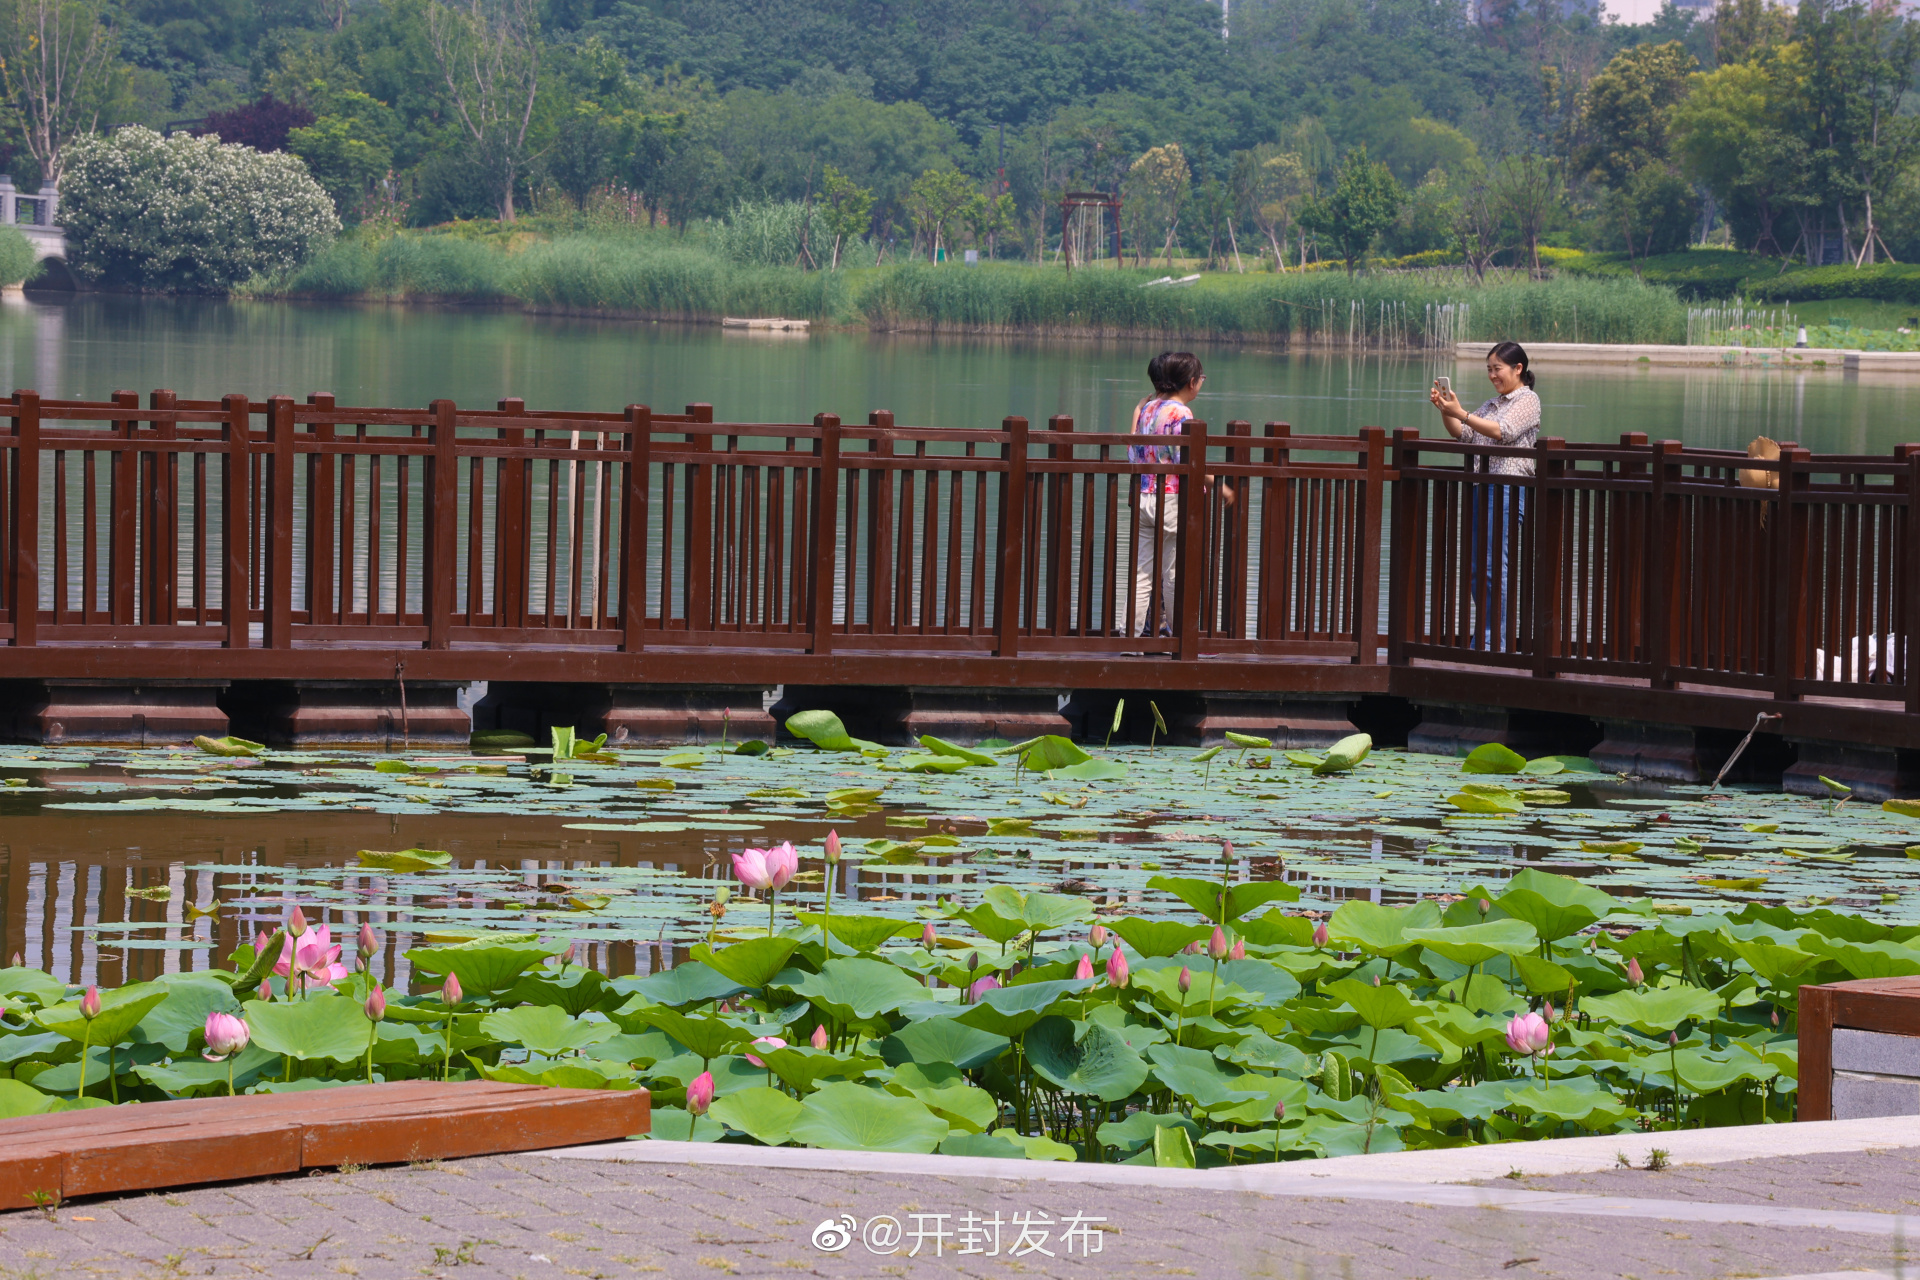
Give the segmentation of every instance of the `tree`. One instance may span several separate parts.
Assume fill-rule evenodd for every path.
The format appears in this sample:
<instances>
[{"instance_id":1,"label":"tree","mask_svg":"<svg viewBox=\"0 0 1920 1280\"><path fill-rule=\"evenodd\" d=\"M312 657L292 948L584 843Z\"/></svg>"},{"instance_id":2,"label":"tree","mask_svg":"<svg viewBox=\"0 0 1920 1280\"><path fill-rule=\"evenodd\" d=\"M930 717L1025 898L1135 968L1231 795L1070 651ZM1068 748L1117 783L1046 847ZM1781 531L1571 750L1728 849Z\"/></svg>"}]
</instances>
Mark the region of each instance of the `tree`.
<instances>
[{"instance_id":1,"label":"tree","mask_svg":"<svg viewBox=\"0 0 1920 1280\"><path fill-rule=\"evenodd\" d=\"M965 175L949 167L928 170L914 182L908 194L907 207L915 229L916 242L925 237L929 259L938 260L947 228L976 194L972 181Z\"/></svg>"},{"instance_id":2,"label":"tree","mask_svg":"<svg viewBox=\"0 0 1920 1280\"><path fill-rule=\"evenodd\" d=\"M1136 226L1164 233L1162 246L1168 269L1172 267L1172 253L1181 215L1189 195L1191 173L1185 156L1177 142L1150 149L1138 158L1129 169L1126 184L1126 205L1136 220ZM1140 261L1146 238L1137 231L1135 237L1136 259Z\"/></svg>"},{"instance_id":3,"label":"tree","mask_svg":"<svg viewBox=\"0 0 1920 1280\"><path fill-rule=\"evenodd\" d=\"M467 0L458 8L432 0L427 9L429 43L459 128L471 142L477 162L487 171L497 193L501 221L515 221L514 191L529 159L529 135L539 88L541 43L538 32L537 0Z\"/></svg>"},{"instance_id":4,"label":"tree","mask_svg":"<svg viewBox=\"0 0 1920 1280\"><path fill-rule=\"evenodd\" d=\"M1268 241L1273 253L1276 270L1286 270L1285 244L1296 209L1312 194L1313 184L1310 172L1298 154L1282 151L1275 144L1264 144L1250 152L1238 153L1235 158L1235 182L1244 190L1247 211L1251 219Z\"/></svg>"},{"instance_id":5,"label":"tree","mask_svg":"<svg viewBox=\"0 0 1920 1280\"><path fill-rule=\"evenodd\" d=\"M833 238L830 269L837 269L843 246L869 230L874 198L873 192L860 186L829 164L823 168L822 201L826 208L826 226Z\"/></svg>"},{"instance_id":6,"label":"tree","mask_svg":"<svg viewBox=\"0 0 1920 1280\"><path fill-rule=\"evenodd\" d=\"M983 193L975 195L963 209L962 216L976 245L985 242L989 261L995 256L998 236L1015 228L1015 207L1012 195L1004 193L990 199Z\"/></svg>"},{"instance_id":7,"label":"tree","mask_svg":"<svg viewBox=\"0 0 1920 1280\"><path fill-rule=\"evenodd\" d=\"M286 150L290 130L313 125L316 114L305 106L280 101L269 92L255 101L228 111L210 113L205 117L202 132L216 135L224 142L246 145L263 152Z\"/></svg>"},{"instance_id":8,"label":"tree","mask_svg":"<svg viewBox=\"0 0 1920 1280\"><path fill-rule=\"evenodd\" d=\"M1716 65L1723 67L1748 62L1776 48L1790 37L1793 23L1793 10L1770 0L1718 0L1711 19L1710 34Z\"/></svg>"},{"instance_id":9,"label":"tree","mask_svg":"<svg viewBox=\"0 0 1920 1280\"><path fill-rule=\"evenodd\" d=\"M573 110L561 123L545 161L547 174L583 213L588 198L604 179L613 164L617 132L595 103L576 103Z\"/></svg>"},{"instance_id":10,"label":"tree","mask_svg":"<svg viewBox=\"0 0 1920 1280\"><path fill-rule=\"evenodd\" d=\"M1326 235L1336 244L1350 277L1379 234L1394 222L1405 202L1407 194L1384 164L1370 159L1364 145L1348 153L1337 174L1333 191L1325 200L1311 200L1300 213L1301 225L1314 233Z\"/></svg>"},{"instance_id":11,"label":"tree","mask_svg":"<svg viewBox=\"0 0 1920 1280\"><path fill-rule=\"evenodd\" d=\"M1622 231L1631 260L1678 251L1686 246L1694 219L1696 204L1691 186L1670 165L1652 164L1640 168L1620 187L1608 194L1607 208Z\"/></svg>"},{"instance_id":12,"label":"tree","mask_svg":"<svg viewBox=\"0 0 1920 1280\"><path fill-rule=\"evenodd\" d=\"M1478 282L1484 283L1486 271L1502 246L1503 217L1500 204L1489 181L1482 179L1468 184L1454 206L1452 224L1453 235L1470 272Z\"/></svg>"},{"instance_id":13,"label":"tree","mask_svg":"<svg viewBox=\"0 0 1920 1280\"><path fill-rule=\"evenodd\" d=\"M119 71L116 39L103 20L103 0L0 0L0 68L8 98L21 117L25 144L47 182L59 183L67 148L75 137L93 132L112 99Z\"/></svg>"},{"instance_id":14,"label":"tree","mask_svg":"<svg viewBox=\"0 0 1920 1280\"><path fill-rule=\"evenodd\" d=\"M338 234L340 224L331 201L297 157L178 133L168 138L138 126L76 139L68 146L62 188L62 214L73 269L85 279L139 287L221 292L256 275L293 270Z\"/></svg>"},{"instance_id":15,"label":"tree","mask_svg":"<svg viewBox=\"0 0 1920 1280\"><path fill-rule=\"evenodd\" d=\"M390 109L359 90L337 91L321 80L311 85L311 99L322 111L310 124L289 130L286 148L306 162L309 172L328 192L343 218L356 217L359 209L375 183L391 171L394 159L391 137L399 131Z\"/></svg>"},{"instance_id":16,"label":"tree","mask_svg":"<svg viewBox=\"0 0 1920 1280\"><path fill-rule=\"evenodd\" d=\"M1530 277L1539 278L1541 271L1538 248L1540 238L1551 215L1561 202L1563 195L1559 172L1556 165L1548 158L1534 153L1506 157L1493 172L1492 194L1499 208L1512 223L1528 254Z\"/></svg>"},{"instance_id":17,"label":"tree","mask_svg":"<svg viewBox=\"0 0 1920 1280\"><path fill-rule=\"evenodd\" d=\"M1754 61L1730 62L1709 73L1695 76L1687 97L1674 109L1670 127L1674 153L1688 175L1708 188L1727 217L1735 244L1759 252L1768 247L1785 257L1786 249L1773 228L1778 215L1806 201L1802 193L1808 169L1805 144L1780 127L1778 59L1770 52Z\"/></svg>"},{"instance_id":18,"label":"tree","mask_svg":"<svg viewBox=\"0 0 1920 1280\"><path fill-rule=\"evenodd\" d=\"M1576 164L1610 189L1624 186L1634 173L1650 164L1666 162L1669 154L1668 129L1672 112L1688 91L1691 75L1699 68L1696 60L1678 41L1664 44L1635 46L1620 53L1590 82L1582 100L1579 122L1582 143L1576 153Z\"/></svg>"}]
</instances>

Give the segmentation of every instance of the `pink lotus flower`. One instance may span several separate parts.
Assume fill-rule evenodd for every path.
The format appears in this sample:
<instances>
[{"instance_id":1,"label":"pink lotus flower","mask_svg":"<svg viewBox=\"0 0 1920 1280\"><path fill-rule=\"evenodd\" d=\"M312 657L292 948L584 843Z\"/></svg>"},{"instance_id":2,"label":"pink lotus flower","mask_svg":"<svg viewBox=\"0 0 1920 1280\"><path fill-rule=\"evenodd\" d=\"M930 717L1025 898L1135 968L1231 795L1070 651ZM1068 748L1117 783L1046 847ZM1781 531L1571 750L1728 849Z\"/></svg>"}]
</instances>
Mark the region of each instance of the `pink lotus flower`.
<instances>
[{"instance_id":1,"label":"pink lotus flower","mask_svg":"<svg viewBox=\"0 0 1920 1280\"><path fill-rule=\"evenodd\" d=\"M1085 980L1093 978L1093 969L1090 956L1083 954L1079 959L1074 972L1074 978L1078 980Z\"/></svg>"},{"instance_id":2,"label":"pink lotus flower","mask_svg":"<svg viewBox=\"0 0 1920 1280\"><path fill-rule=\"evenodd\" d=\"M1245 938L1236 938L1228 955L1229 961L1237 961L1245 959L1246 953Z\"/></svg>"},{"instance_id":3,"label":"pink lotus flower","mask_svg":"<svg viewBox=\"0 0 1920 1280\"><path fill-rule=\"evenodd\" d=\"M270 940L269 935L264 931L258 931L254 943L254 953L256 957L263 953L266 949Z\"/></svg>"},{"instance_id":4,"label":"pink lotus flower","mask_svg":"<svg viewBox=\"0 0 1920 1280\"><path fill-rule=\"evenodd\" d=\"M824 842L825 859L830 863L837 863L841 856L841 842L836 830L830 830Z\"/></svg>"},{"instance_id":5,"label":"pink lotus flower","mask_svg":"<svg viewBox=\"0 0 1920 1280\"><path fill-rule=\"evenodd\" d=\"M1177 978L1177 987L1183 996L1189 993L1192 985L1192 977L1189 969L1183 966Z\"/></svg>"},{"instance_id":6,"label":"pink lotus flower","mask_svg":"<svg viewBox=\"0 0 1920 1280\"><path fill-rule=\"evenodd\" d=\"M999 981L993 975L987 975L977 980L966 989L964 1004L976 1004L986 993L1000 987Z\"/></svg>"},{"instance_id":7,"label":"pink lotus flower","mask_svg":"<svg viewBox=\"0 0 1920 1280\"><path fill-rule=\"evenodd\" d=\"M370 992L363 1006L363 1010L370 1021L377 1022L383 1019L387 1008L387 1003L382 989L376 985Z\"/></svg>"},{"instance_id":8,"label":"pink lotus flower","mask_svg":"<svg viewBox=\"0 0 1920 1280\"><path fill-rule=\"evenodd\" d=\"M1629 981L1636 987L1642 985L1644 981L1644 972L1636 958L1629 958L1625 972Z\"/></svg>"},{"instance_id":9,"label":"pink lotus flower","mask_svg":"<svg viewBox=\"0 0 1920 1280\"><path fill-rule=\"evenodd\" d=\"M1207 945L1207 954L1216 961L1224 959L1230 949L1228 941L1222 927L1216 925Z\"/></svg>"},{"instance_id":10,"label":"pink lotus flower","mask_svg":"<svg viewBox=\"0 0 1920 1280\"><path fill-rule=\"evenodd\" d=\"M379 948L378 940L371 927L370 923L363 923L358 933L357 942L358 952L363 959L369 958L377 952Z\"/></svg>"},{"instance_id":11,"label":"pink lotus flower","mask_svg":"<svg viewBox=\"0 0 1920 1280\"><path fill-rule=\"evenodd\" d=\"M777 891L785 886L798 869L798 854L790 842L785 842L770 849L747 848L732 857L735 874L742 884L757 891Z\"/></svg>"},{"instance_id":12,"label":"pink lotus flower","mask_svg":"<svg viewBox=\"0 0 1920 1280\"><path fill-rule=\"evenodd\" d=\"M1096 952L1106 944L1108 937L1108 929L1103 925L1095 924L1089 932L1089 942Z\"/></svg>"},{"instance_id":13,"label":"pink lotus flower","mask_svg":"<svg viewBox=\"0 0 1920 1280\"><path fill-rule=\"evenodd\" d=\"M752 1047L760 1048L770 1052L774 1050L787 1047L787 1042L779 1037L762 1037L752 1041ZM766 1069L765 1061L749 1051L745 1056L750 1063L758 1068Z\"/></svg>"},{"instance_id":14,"label":"pink lotus flower","mask_svg":"<svg viewBox=\"0 0 1920 1280\"><path fill-rule=\"evenodd\" d=\"M1552 1041L1552 1031L1546 1020L1537 1013L1530 1012L1513 1018L1506 1028L1506 1040L1509 1047L1514 1053L1532 1057L1539 1054L1550 1046Z\"/></svg>"},{"instance_id":15,"label":"pink lotus flower","mask_svg":"<svg viewBox=\"0 0 1920 1280\"><path fill-rule=\"evenodd\" d=\"M930 921L924 924L921 936L921 945L929 951L933 950L937 943L937 933L934 925Z\"/></svg>"},{"instance_id":16,"label":"pink lotus flower","mask_svg":"<svg viewBox=\"0 0 1920 1280\"><path fill-rule=\"evenodd\" d=\"M816 1027L810 1039L810 1043L815 1050L825 1051L829 1047L830 1039L824 1025Z\"/></svg>"},{"instance_id":17,"label":"pink lotus flower","mask_svg":"<svg viewBox=\"0 0 1920 1280\"><path fill-rule=\"evenodd\" d=\"M271 1002L273 995L271 984L264 978L255 992L257 999L264 1002Z\"/></svg>"},{"instance_id":18,"label":"pink lotus flower","mask_svg":"<svg viewBox=\"0 0 1920 1280\"><path fill-rule=\"evenodd\" d=\"M686 1086L686 1110L695 1116L705 1115L713 1100L715 1092L715 1081L710 1071L704 1071Z\"/></svg>"},{"instance_id":19,"label":"pink lotus flower","mask_svg":"<svg viewBox=\"0 0 1920 1280\"><path fill-rule=\"evenodd\" d=\"M1203 947L1200 941L1196 940L1188 944L1183 950L1182 954L1198 955L1203 953Z\"/></svg>"},{"instance_id":20,"label":"pink lotus flower","mask_svg":"<svg viewBox=\"0 0 1920 1280\"><path fill-rule=\"evenodd\" d=\"M1329 938L1329 932L1326 924L1323 920L1316 926L1312 935L1314 946L1318 948L1326 948Z\"/></svg>"},{"instance_id":21,"label":"pink lotus flower","mask_svg":"<svg viewBox=\"0 0 1920 1280\"><path fill-rule=\"evenodd\" d=\"M322 925L296 939L290 938L283 946L282 953L274 968L274 973L284 978L301 977L318 984L327 984L349 977L347 968L339 962L342 948L332 943L328 926Z\"/></svg>"},{"instance_id":22,"label":"pink lotus flower","mask_svg":"<svg viewBox=\"0 0 1920 1280\"><path fill-rule=\"evenodd\" d=\"M442 989L442 998L444 1003L451 1006L461 1003L464 994L456 975L450 972L447 976Z\"/></svg>"},{"instance_id":23,"label":"pink lotus flower","mask_svg":"<svg viewBox=\"0 0 1920 1280\"><path fill-rule=\"evenodd\" d=\"M1129 985L1129 966L1123 951L1117 945L1106 960L1105 977L1109 985L1117 989L1123 989Z\"/></svg>"},{"instance_id":24,"label":"pink lotus flower","mask_svg":"<svg viewBox=\"0 0 1920 1280\"><path fill-rule=\"evenodd\" d=\"M287 920L286 929L290 937L297 939L307 932L307 921L301 908L296 905L291 910Z\"/></svg>"},{"instance_id":25,"label":"pink lotus flower","mask_svg":"<svg viewBox=\"0 0 1920 1280\"><path fill-rule=\"evenodd\" d=\"M242 1051L250 1041L250 1029L242 1019L233 1015L219 1012L210 1012L205 1020L204 1035L207 1048L203 1056L210 1061L219 1061Z\"/></svg>"},{"instance_id":26,"label":"pink lotus flower","mask_svg":"<svg viewBox=\"0 0 1920 1280\"><path fill-rule=\"evenodd\" d=\"M102 1010L102 1000L97 986L89 986L79 1002L80 1011L85 1019L90 1021L98 1017Z\"/></svg>"}]
</instances>

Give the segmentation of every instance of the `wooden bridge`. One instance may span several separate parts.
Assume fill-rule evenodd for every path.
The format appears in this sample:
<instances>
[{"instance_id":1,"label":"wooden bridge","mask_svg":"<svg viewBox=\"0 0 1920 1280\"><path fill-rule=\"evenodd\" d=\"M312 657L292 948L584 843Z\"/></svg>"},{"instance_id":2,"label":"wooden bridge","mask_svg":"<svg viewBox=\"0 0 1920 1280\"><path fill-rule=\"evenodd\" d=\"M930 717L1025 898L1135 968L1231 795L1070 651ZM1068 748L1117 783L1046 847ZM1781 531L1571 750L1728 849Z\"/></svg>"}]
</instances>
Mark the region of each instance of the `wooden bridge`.
<instances>
[{"instance_id":1,"label":"wooden bridge","mask_svg":"<svg viewBox=\"0 0 1920 1280\"><path fill-rule=\"evenodd\" d=\"M1920 746L1920 679L1905 650L1920 604L1920 445L1883 457L1814 455L1788 444L1775 463L1628 434L1615 443L1498 450L1371 428L1349 436L1296 435L1286 424L1190 423L1172 464L1130 461L1131 437L1009 417L994 430L903 426L882 412L861 423L719 423L705 404L679 414L534 412L512 399L487 410L347 408L326 397L185 401L166 391L79 403L22 391L1 402L0 672L21 708L56 687L120 689L250 687L408 684L425 733L451 705L431 690L469 681L659 689L882 686L1040 694L1105 692L1340 701L1391 694L1428 707L1428 730L1469 740L1507 732L1446 708L1591 718L1622 751L1644 738L1648 760L1675 749L1630 726L1744 732L1761 712L1819 768L1898 786L1900 749ZM1159 471L1182 479L1172 582L1153 569L1144 610L1134 599L1138 476ZM1487 475L1470 460L1504 452L1533 458L1532 478ZM1165 633L1139 635L1166 604Z\"/></svg>"}]
</instances>

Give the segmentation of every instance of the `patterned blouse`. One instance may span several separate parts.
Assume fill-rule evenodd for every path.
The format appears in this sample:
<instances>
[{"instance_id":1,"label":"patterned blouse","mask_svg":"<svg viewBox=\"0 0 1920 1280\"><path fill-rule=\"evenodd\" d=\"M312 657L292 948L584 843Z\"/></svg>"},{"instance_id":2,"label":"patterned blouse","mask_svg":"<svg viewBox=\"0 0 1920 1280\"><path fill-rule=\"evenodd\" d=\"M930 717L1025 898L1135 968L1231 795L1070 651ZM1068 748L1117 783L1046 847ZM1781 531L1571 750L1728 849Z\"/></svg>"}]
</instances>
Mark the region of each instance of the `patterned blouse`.
<instances>
[{"instance_id":1,"label":"patterned blouse","mask_svg":"<svg viewBox=\"0 0 1920 1280\"><path fill-rule=\"evenodd\" d=\"M1181 435L1185 423L1194 416L1190 408L1178 399L1149 398L1140 405L1134 418L1132 433L1136 435ZM1135 464L1158 464L1176 467L1180 464L1180 448L1174 445L1164 444L1129 445L1129 461ZM1158 476L1143 475L1139 477L1141 491L1146 494L1155 494L1157 482L1164 481L1165 492L1171 495L1179 493L1179 479L1177 475Z\"/></svg>"},{"instance_id":2,"label":"patterned blouse","mask_svg":"<svg viewBox=\"0 0 1920 1280\"><path fill-rule=\"evenodd\" d=\"M1474 410L1472 416L1497 422L1502 428L1498 444L1510 447L1531 447L1536 444L1542 413L1541 401L1532 388L1523 386L1512 392L1491 398ZM1535 473L1532 459L1518 457L1474 457L1470 469L1498 475L1531 476ZM1488 438L1468 426L1469 443L1494 443Z\"/></svg>"}]
</instances>

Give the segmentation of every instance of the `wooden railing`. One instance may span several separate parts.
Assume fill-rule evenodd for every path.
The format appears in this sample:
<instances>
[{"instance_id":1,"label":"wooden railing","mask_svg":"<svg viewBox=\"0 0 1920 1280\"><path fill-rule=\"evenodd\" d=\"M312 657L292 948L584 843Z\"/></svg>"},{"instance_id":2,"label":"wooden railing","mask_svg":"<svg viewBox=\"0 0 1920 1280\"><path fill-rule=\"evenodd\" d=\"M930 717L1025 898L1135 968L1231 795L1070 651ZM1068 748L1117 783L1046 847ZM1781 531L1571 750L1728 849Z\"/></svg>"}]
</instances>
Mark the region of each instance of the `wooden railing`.
<instances>
[{"instance_id":1,"label":"wooden railing","mask_svg":"<svg viewBox=\"0 0 1920 1280\"><path fill-rule=\"evenodd\" d=\"M1139 653L1183 661L1276 659L1367 666L1448 663L1528 675L1616 677L1656 690L1699 685L1785 699L1834 694L1920 705L1905 643L1920 605L1920 525L1913 518L1920 448L1885 457L1815 456L1789 445L1776 463L1624 435L1618 444L1504 450L1369 428L1350 436L1296 436L1286 424L1188 424L1172 462L1135 461L1137 438L1009 417L993 430L900 426L885 412L854 426L824 414L805 424L722 424L704 404L681 413L538 413L511 399L488 410L349 408L326 397L186 401L164 391L97 402L53 401L23 390L0 402L1 676L10 651L57 646L375 651L513 646L607 651L870 653L1106 658ZM1178 477L1177 526L1137 536L1143 476ZM1498 456L1531 460L1530 477L1474 469ZM1171 538L1173 577L1158 568Z\"/></svg>"}]
</instances>

